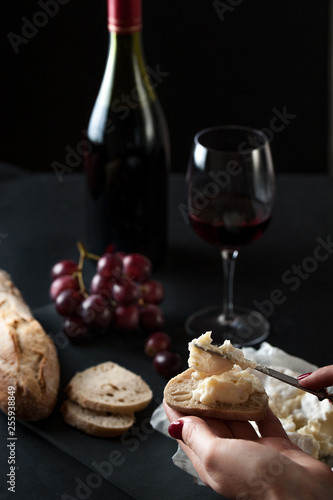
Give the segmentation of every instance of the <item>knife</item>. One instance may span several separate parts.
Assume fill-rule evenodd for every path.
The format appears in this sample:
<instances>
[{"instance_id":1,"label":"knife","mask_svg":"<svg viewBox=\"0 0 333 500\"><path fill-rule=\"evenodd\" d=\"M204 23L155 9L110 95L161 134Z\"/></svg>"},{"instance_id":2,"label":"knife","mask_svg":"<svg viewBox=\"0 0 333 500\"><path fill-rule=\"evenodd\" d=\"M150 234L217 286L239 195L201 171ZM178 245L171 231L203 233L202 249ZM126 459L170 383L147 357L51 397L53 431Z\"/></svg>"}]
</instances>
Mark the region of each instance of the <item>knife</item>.
<instances>
[{"instance_id":1,"label":"knife","mask_svg":"<svg viewBox=\"0 0 333 500\"><path fill-rule=\"evenodd\" d=\"M333 405L333 394L329 394L326 389L323 389L318 391L309 389L302 386L297 379L288 375L271 368L265 366L255 362L252 359L251 361L244 359L245 362L249 362L249 367L283 382L303 391L307 392L314 395L321 401L327 398ZM194 342L193 343L194 346L207 352L214 355L218 355L230 360L233 361L233 359L226 354L209 348ZM216 345L211 347L217 347Z\"/></svg>"}]
</instances>

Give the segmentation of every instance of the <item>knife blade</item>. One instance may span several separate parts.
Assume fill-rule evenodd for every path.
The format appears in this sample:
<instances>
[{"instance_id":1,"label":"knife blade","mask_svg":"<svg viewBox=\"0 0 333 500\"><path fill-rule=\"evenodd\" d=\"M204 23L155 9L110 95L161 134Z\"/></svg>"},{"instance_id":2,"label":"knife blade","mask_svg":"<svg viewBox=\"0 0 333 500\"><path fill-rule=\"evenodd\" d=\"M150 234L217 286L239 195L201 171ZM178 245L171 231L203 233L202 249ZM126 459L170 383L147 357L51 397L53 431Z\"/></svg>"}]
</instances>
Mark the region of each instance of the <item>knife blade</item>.
<instances>
[{"instance_id":1,"label":"knife blade","mask_svg":"<svg viewBox=\"0 0 333 500\"><path fill-rule=\"evenodd\" d=\"M256 370L264 374L272 377L296 388L314 395L321 401L327 398L333 405L333 394L329 394L326 389L318 390L312 390L304 387L299 383L298 379L288 375L284 373L260 364L252 361L251 359L251 368ZM198 348L203 350L213 355L218 355L230 360L227 355L223 353L216 350L210 349L207 347L194 342L193 345ZM216 345L211 347L217 347ZM246 358L244 358L247 362Z\"/></svg>"}]
</instances>

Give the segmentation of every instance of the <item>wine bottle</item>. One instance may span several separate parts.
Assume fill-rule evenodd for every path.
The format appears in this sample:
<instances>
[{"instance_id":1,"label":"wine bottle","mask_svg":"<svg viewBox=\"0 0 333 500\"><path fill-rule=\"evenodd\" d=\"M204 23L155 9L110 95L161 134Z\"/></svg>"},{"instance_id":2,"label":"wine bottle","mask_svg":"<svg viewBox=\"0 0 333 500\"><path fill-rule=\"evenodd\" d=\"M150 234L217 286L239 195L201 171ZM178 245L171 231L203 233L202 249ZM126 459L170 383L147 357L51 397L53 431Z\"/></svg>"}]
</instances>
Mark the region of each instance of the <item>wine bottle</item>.
<instances>
[{"instance_id":1,"label":"wine bottle","mask_svg":"<svg viewBox=\"0 0 333 500\"><path fill-rule=\"evenodd\" d=\"M165 257L167 246L167 189L170 154L168 130L164 115L154 89L158 83L151 81L144 57L141 36L141 0L108 0L108 28L110 33L109 52L103 80L87 128L87 153L84 159L87 184L86 209L87 229L87 243L91 252L102 254L111 243L117 251L142 253L150 258L155 265L160 264Z\"/></svg>"}]
</instances>

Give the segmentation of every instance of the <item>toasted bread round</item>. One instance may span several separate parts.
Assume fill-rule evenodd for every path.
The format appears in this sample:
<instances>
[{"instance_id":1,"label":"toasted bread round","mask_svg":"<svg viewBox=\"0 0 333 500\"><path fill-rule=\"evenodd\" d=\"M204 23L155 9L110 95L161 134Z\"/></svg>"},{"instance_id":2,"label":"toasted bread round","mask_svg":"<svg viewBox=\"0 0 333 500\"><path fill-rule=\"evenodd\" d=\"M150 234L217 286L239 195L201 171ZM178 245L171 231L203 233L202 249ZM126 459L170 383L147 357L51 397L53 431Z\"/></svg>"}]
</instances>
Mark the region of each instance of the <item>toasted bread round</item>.
<instances>
[{"instance_id":1,"label":"toasted bread round","mask_svg":"<svg viewBox=\"0 0 333 500\"><path fill-rule=\"evenodd\" d=\"M164 397L167 404L174 409L184 413L201 417L210 417L230 420L253 421L257 421L261 420L265 417L268 406L268 397L265 391L261 392L258 391L251 394L246 402L238 404L224 403L217 402L208 406L193 398L192 392L197 386L199 382L191 377L194 370L190 368L170 380L167 384L164 391Z\"/></svg>"},{"instance_id":2,"label":"toasted bread round","mask_svg":"<svg viewBox=\"0 0 333 500\"><path fill-rule=\"evenodd\" d=\"M98 411L102 411L120 413L130 413L144 409L150 402L152 398L152 391L145 381L139 376L115 363L111 362L104 362L76 374L69 383L65 390L69 398L83 407Z\"/></svg>"},{"instance_id":3,"label":"toasted bread round","mask_svg":"<svg viewBox=\"0 0 333 500\"><path fill-rule=\"evenodd\" d=\"M81 407L80 405L69 400L66 400L61 407L61 411L65 420L68 424L81 430L88 434L101 437L113 437L124 433L134 424L135 418L133 413L125 414L120 414L104 412L100 412Z\"/></svg>"}]
</instances>

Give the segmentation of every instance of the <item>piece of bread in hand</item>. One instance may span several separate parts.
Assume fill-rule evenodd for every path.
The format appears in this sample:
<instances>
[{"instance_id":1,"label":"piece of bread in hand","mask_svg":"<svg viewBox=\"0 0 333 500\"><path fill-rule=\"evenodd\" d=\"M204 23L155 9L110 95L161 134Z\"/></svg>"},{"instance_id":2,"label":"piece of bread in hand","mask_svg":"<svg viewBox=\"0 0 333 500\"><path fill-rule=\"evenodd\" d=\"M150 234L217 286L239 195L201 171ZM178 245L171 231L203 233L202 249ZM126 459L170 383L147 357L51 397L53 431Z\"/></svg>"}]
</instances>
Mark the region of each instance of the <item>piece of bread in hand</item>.
<instances>
[{"instance_id":1,"label":"piece of bread in hand","mask_svg":"<svg viewBox=\"0 0 333 500\"><path fill-rule=\"evenodd\" d=\"M187 414L198 416L203 418L210 417L230 420L253 421L260 421L265 417L268 406L268 397L265 391L256 391L250 394L247 402L236 404L216 402L208 406L193 398L192 391L196 389L201 380L194 379L192 376L195 370L190 368L168 381L164 391L164 399L169 406L174 409Z\"/></svg>"},{"instance_id":2,"label":"piece of bread in hand","mask_svg":"<svg viewBox=\"0 0 333 500\"><path fill-rule=\"evenodd\" d=\"M121 414L111 413L92 410L82 407L73 401L65 400L61 408L62 414L66 423L90 435L101 437L112 437L120 435L127 431L135 422L135 417L133 413Z\"/></svg>"},{"instance_id":3,"label":"piece of bread in hand","mask_svg":"<svg viewBox=\"0 0 333 500\"><path fill-rule=\"evenodd\" d=\"M10 276L4 271L0 269L0 407L4 412L8 412L9 391L15 399L15 417L26 421L35 421L48 417L53 410L56 403L59 387L60 372L57 351L53 342L33 315L20 293L11 280Z\"/></svg>"},{"instance_id":4,"label":"piece of bread in hand","mask_svg":"<svg viewBox=\"0 0 333 500\"><path fill-rule=\"evenodd\" d=\"M65 390L69 398L83 407L98 411L121 413L129 413L138 411L144 409L150 402L152 398L152 392L149 386L141 377L113 362L104 362L76 374L71 380Z\"/></svg>"}]
</instances>

